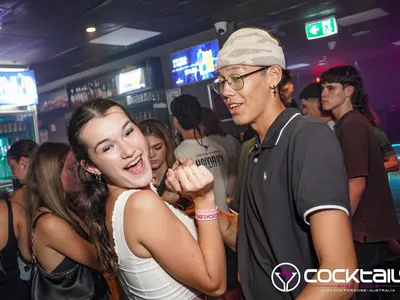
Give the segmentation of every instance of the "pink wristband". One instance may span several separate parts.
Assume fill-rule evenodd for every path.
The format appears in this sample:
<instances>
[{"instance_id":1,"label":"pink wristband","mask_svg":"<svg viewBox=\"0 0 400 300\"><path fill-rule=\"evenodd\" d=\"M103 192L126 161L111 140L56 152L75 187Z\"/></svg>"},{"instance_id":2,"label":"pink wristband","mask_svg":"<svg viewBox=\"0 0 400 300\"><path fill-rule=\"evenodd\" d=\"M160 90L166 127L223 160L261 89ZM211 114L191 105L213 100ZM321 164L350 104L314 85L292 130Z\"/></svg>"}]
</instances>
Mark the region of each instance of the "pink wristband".
<instances>
[{"instance_id":1,"label":"pink wristband","mask_svg":"<svg viewBox=\"0 0 400 300\"><path fill-rule=\"evenodd\" d=\"M196 210L195 213L195 219L199 221L207 221L216 220L218 219L219 211L217 206L215 209L207 210Z\"/></svg>"}]
</instances>

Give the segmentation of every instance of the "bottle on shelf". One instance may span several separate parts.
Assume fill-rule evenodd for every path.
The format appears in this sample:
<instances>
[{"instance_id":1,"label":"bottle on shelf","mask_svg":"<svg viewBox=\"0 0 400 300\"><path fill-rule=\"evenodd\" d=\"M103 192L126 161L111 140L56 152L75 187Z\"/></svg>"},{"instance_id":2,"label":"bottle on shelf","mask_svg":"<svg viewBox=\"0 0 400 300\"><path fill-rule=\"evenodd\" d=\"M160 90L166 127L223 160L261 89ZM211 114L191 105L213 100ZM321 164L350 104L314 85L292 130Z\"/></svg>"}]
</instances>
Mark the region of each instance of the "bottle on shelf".
<instances>
[{"instance_id":1,"label":"bottle on shelf","mask_svg":"<svg viewBox=\"0 0 400 300\"><path fill-rule=\"evenodd\" d=\"M1 154L0 163L0 178L4 180L12 177L12 173L7 161L7 151L9 150L10 146L7 138L1 138L0 141L0 156Z\"/></svg>"}]
</instances>

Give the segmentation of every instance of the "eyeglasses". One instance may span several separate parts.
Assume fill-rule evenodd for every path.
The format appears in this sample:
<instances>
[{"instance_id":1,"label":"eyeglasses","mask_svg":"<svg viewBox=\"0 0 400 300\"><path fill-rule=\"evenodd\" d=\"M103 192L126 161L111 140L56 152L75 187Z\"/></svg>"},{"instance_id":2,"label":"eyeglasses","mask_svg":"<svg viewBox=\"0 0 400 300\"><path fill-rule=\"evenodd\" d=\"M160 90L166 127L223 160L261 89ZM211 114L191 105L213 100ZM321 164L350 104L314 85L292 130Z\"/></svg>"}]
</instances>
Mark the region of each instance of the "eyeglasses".
<instances>
[{"instance_id":1,"label":"eyeglasses","mask_svg":"<svg viewBox=\"0 0 400 300\"><path fill-rule=\"evenodd\" d=\"M269 68L269 66L266 66L251 72L244 75L232 74L225 80L216 79L212 84L212 86L215 92L219 94L223 94L224 90L225 83L229 83L227 84L233 89L237 91L242 89L244 86L244 78L245 78Z\"/></svg>"}]
</instances>

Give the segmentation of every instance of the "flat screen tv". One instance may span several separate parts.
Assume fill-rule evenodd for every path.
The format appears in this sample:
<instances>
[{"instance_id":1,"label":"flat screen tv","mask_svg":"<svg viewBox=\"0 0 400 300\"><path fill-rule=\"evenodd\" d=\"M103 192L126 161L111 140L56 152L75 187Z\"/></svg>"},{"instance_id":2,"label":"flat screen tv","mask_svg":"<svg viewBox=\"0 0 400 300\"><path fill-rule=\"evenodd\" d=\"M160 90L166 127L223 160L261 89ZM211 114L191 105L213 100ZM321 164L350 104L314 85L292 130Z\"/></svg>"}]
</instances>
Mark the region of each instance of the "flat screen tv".
<instances>
[{"instance_id":1,"label":"flat screen tv","mask_svg":"<svg viewBox=\"0 0 400 300\"><path fill-rule=\"evenodd\" d=\"M198 82L216 77L215 63L217 59L219 48L218 40L216 39L211 41L170 54L170 58L172 69L172 75L174 86L177 87Z\"/></svg>"},{"instance_id":2,"label":"flat screen tv","mask_svg":"<svg viewBox=\"0 0 400 300\"><path fill-rule=\"evenodd\" d=\"M145 69L143 68L139 68L125 73L121 73L119 76L118 81L118 92L120 95L126 93L146 88L148 88L148 85L146 83L146 78Z\"/></svg>"},{"instance_id":3,"label":"flat screen tv","mask_svg":"<svg viewBox=\"0 0 400 300\"><path fill-rule=\"evenodd\" d=\"M27 105L38 104L38 98L37 89L34 71L29 69L28 71L18 72L0 72L0 105L26 106Z\"/></svg>"}]
</instances>

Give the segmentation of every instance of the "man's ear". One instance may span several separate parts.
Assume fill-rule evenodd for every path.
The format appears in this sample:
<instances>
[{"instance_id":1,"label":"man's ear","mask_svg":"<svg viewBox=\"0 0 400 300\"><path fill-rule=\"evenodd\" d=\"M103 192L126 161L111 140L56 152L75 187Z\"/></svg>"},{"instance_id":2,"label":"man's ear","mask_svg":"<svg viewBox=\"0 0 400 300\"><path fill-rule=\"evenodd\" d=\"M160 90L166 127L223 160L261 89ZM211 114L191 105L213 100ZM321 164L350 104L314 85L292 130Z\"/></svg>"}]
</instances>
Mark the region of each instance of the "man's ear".
<instances>
[{"instance_id":1,"label":"man's ear","mask_svg":"<svg viewBox=\"0 0 400 300\"><path fill-rule=\"evenodd\" d=\"M282 77L282 69L278 66L274 65L274 66L269 67L267 71L270 75L271 81L271 86L275 86L277 87L281 81Z\"/></svg>"},{"instance_id":2,"label":"man's ear","mask_svg":"<svg viewBox=\"0 0 400 300\"><path fill-rule=\"evenodd\" d=\"M345 93L346 97L350 97L351 98L354 93L355 89L353 86L347 86L345 89Z\"/></svg>"},{"instance_id":3,"label":"man's ear","mask_svg":"<svg viewBox=\"0 0 400 300\"><path fill-rule=\"evenodd\" d=\"M84 160L81 160L80 162L80 166L86 171L92 174L96 175L100 175L102 174L99 169L94 166L95 165L89 164L88 163L88 162Z\"/></svg>"}]
</instances>

